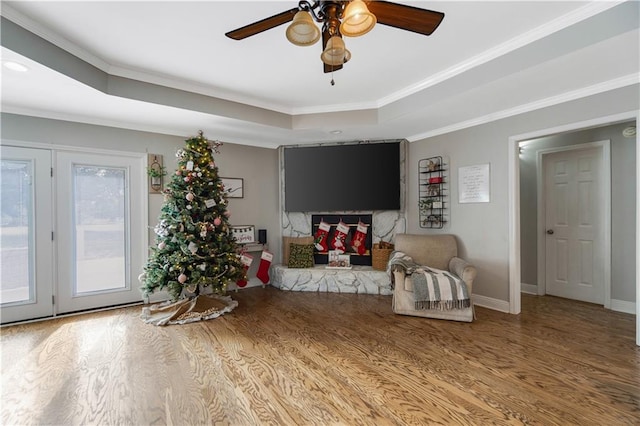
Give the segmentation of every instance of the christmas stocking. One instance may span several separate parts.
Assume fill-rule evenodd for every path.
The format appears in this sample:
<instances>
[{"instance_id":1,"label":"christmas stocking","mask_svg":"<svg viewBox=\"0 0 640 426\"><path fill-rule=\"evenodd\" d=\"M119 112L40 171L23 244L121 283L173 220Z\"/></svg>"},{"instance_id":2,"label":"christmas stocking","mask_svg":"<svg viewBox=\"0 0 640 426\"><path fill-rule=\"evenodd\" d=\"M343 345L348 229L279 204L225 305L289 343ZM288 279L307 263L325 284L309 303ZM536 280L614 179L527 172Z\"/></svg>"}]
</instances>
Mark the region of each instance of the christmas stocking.
<instances>
[{"instance_id":1,"label":"christmas stocking","mask_svg":"<svg viewBox=\"0 0 640 426\"><path fill-rule=\"evenodd\" d=\"M269 273L269 269L273 258L273 254L265 250L263 250L257 274L257 277L261 280L263 284L267 284L270 280Z\"/></svg>"},{"instance_id":2,"label":"christmas stocking","mask_svg":"<svg viewBox=\"0 0 640 426\"><path fill-rule=\"evenodd\" d=\"M314 242L316 249L320 252L326 252L328 249L327 241L328 237L328 233L330 229L330 225L323 221L321 221L317 230L314 236Z\"/></svg>"},{"instance_id":3,"label":"christmas stocking","mask_svg":"<svg viewBox=\"0 0 640 426\"><path fill-rule=\"evenodd\" d=\"M353 236L351 240L350 245L359 255L364 255L366 251L365 242L366 237L368 230L367 225L359 221L356 231Z\"/></svg>"},{"instance_id":4,"label":"christmas stocking","mask_svg":"<svg viewBox=\"0 0 640 426\"><path fill-rule=\"evenodd\" d=\"M347 235L349 231L349 227L344 222L340 221L336 228L336 229L331 245L333 249L339 251L343 254L346 250L346 245L345 243Z\"/></svg>"},{"instance_id":5,"label":"christmas stocking","mask_svg":"<svg viewBox=\"0 0 640 426\"><path fill-rule=\"evenodd\" d=\"M250 254L243 253L240 257L240 261L243 266L244 272L244 277L236 282L237 286L242 288L246 286L247 284L247 276L246 274L253 260L253 258Z\"/></svg>"}]
</instances>

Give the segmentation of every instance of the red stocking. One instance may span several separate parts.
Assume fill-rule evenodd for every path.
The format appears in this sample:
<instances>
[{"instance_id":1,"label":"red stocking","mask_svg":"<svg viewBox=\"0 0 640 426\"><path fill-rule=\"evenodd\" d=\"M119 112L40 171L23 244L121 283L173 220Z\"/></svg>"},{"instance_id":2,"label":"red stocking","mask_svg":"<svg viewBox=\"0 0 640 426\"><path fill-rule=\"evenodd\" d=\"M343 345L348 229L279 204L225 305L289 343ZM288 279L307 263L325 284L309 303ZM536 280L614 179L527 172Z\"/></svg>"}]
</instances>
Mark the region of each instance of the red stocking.
<instances>
[{"instance_id":1,"label":"red stocking","mask_svg":"<svg viewBox=\"0 0 640 426\"><path fill-rule=\"evenodd\" d=\"M347 235L349 231L349 227L344 222L340 221L341 222L337 225L333 240L332 239L331 245L333 249L339 251L343 254L346 250L346 245L345 243Z\"/></svg>"},{"instance_id":2,"label":"red stocking","mask_svg":"<svg viewBox=\"0 0 640 426\"><path fill-rule=\"evenodd\" d=\"M273 258L273 254L263 249L259 266L259 269L257 273L257 277L261 280L263 284L267 284L270 280L269 273L269 269Z\"/></svg>"},{"instance_id":3,"label":"red stocking","mask_svg":"<svg viewBox=\"0 0 640 426\"><path fill-rule=\"evenodd\" d=\"M359 255L364 255L366 251L365 241L368 230L367 225L359 221L356 231L353 236L351 240L350 245Z\"/></svg>"},{"instance_id":4,"label":"red stocking","mask_svg":"<svg viewBox=\"0 0 640 426\"><path fill-rule=\"evenodd\" d=\"M328 249L327 238L328 240L328 233L330 229L330 225L323 221L321 221L317 230L314 236L314 240L315 248L320 252L326 252Z\"/></svg>"},{"instance_id":5,"label":"red stocking","mask_svg":"<svg viewBox=\"0 0 640 426\"><path fill-rule=\"evenodd\" d=\"M236 282L237 286L242 288L246 286L247 284L247 272L253 260L253 258L250 254L243 253L240 258L240 261L243 266L244 272L244 277Z\"/></svg>"}]
</instances>

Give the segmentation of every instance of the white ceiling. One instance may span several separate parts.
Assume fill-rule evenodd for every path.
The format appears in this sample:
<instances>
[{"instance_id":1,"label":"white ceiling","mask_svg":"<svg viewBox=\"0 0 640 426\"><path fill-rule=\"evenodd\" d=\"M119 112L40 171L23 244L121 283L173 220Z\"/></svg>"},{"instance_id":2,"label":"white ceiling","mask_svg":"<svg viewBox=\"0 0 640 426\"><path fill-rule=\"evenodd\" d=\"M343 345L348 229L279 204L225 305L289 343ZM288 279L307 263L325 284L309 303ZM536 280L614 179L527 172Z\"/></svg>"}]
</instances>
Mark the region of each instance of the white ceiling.
<instances>
[{"instance_id":1,"label":"white ceiling","mask_svg":"<svg viewBox=\"0 0 640 426\"><path fill-rule=\"evenodd\" d=\"M238 42L230 39L223 33L291 8L297 1L40 1L2 1L2 16L60 48L43 49L24 35L11 42L3 27L2 59L20 62L30 68L25 74L2 69L2 111L14 113L185 136L202 129L209 138L263 147L345 140L418 139L639 82L638 1L496 1L414 1L401 3L446 13L441 26L429 37L379 25L363 37L345 39L353 59L333 75L335 86L330 86L331 75L322 73L321 46L295 47L284 38L286 24ZM81 69L89 63L107 84L93 83ZM81 59L77 64L58 60L65 51Z\"/></svg>"}]
</instances>

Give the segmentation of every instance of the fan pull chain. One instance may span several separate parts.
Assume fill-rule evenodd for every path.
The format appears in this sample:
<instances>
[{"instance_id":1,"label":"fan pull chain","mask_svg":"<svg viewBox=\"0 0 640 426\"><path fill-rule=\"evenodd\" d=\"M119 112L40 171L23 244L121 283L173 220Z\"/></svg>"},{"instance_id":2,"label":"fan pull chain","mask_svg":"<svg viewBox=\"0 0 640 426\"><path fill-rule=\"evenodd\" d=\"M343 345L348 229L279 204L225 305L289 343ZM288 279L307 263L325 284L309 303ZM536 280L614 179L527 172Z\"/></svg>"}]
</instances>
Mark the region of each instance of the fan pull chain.
<instances>
[{"instance_id":1,"label":"fan pull chain","mask_svg":"<svg viewBox=\"0 0 640 426\"><path fill-rule=\"evenodd\" d=\"M330 84L331 82L331 86L334 86L335 84L334 77L333 79L334 72L334 68L332 64L331 69L331 74L332 78Z\"/></svg>"}]
</instances>

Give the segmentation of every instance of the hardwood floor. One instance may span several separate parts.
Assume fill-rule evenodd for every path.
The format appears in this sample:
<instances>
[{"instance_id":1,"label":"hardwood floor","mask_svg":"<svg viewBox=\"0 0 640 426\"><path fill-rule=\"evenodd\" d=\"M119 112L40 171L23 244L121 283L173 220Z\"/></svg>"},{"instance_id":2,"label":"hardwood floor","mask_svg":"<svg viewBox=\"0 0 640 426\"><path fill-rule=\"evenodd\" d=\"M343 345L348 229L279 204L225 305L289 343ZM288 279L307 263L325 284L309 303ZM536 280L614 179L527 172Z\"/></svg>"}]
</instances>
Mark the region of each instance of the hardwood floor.
<instances>
[{"instance_id":1,"label":"hardwood floor","mask_svg":"<svg viewBox=\"0 0 640 426\"><path fill-rule=\"evenodd\" d=\"M246 289L231 295L240 305L231 313L211 321L164 327L145 325L140 319L141 306L1 328L1 421L3 425L199 425L203 424L352 425L464 424L621 425L640 424L640 349L635 346L635 317L584 303L549 297L522 296L523 314L515 316L477 307L477 320L470 324L393 315L389 296L285 292L270 287Z\"/></svg>"}]
</instances>

